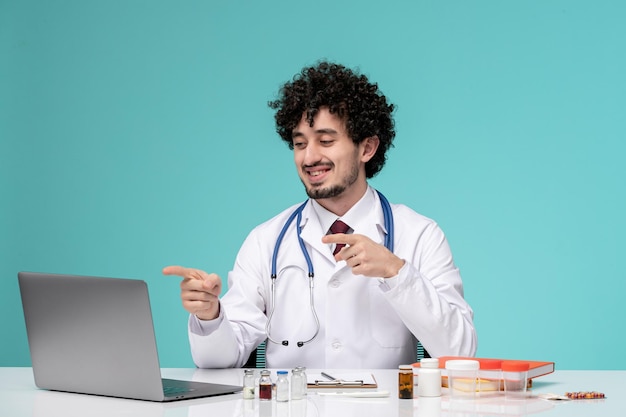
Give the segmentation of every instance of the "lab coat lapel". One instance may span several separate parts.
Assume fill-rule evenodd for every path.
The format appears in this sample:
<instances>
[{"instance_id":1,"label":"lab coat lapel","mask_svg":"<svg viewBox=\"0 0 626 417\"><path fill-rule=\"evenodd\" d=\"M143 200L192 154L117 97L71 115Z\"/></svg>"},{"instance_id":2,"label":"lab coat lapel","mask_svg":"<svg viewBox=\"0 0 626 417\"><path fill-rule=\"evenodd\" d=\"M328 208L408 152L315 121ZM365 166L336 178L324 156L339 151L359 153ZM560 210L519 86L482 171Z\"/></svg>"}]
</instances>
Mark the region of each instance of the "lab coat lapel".
<instances>
[{"instance_id":1,"label":"lab coat lapel","mask_svg":"<svg viewBox=\"0 0 626 417\"><path fill-rule=\"evenodd\" d=\"M356 220L350 219L348 220L355 225L350 227L355 231L352 233L364 235L376 243L384 245L384 240L386 233L384 226L384 216L378 199L376 199L377 204L369 210L365 216L358 216Z\"/></svg>"},{"instance_id":2,"label":"lab coat lapel","mask_svg":"<svg viewBox=\"0 0 626 417\"><path fill-rule=\"evenodd\" d=\"M324 244L321 239L327 232L322 230L319 220L311 204L307 204L302 213L301 226L302 227L301 236L304 242L314 250L318 252L330 262L335 263L335 261L328 244Z\"/></svg>"},{"instance_id":3,"label":"lab coat lapel","mask_svg":"<svg viewBox=\"0 0 626 417\"><path fill-rule=\"evenodd\" d=\"M301 236L304 242L318 252L331 263L335 264L335 272L347 267L346 263L342 261L337 263L334 258L330 249L330 245L322 243L321 239L328 232L322 229L319 220L310 202L304 208L300 225L302 229ZM352 228L356 234L362 234L378 244L384 244L384 240L386 233L384 226L384 218L380 202L376 197L374 205L367 210L364 216L362 212L354 218L350 218L348 223Z\"/></svg>"}]
</instances>

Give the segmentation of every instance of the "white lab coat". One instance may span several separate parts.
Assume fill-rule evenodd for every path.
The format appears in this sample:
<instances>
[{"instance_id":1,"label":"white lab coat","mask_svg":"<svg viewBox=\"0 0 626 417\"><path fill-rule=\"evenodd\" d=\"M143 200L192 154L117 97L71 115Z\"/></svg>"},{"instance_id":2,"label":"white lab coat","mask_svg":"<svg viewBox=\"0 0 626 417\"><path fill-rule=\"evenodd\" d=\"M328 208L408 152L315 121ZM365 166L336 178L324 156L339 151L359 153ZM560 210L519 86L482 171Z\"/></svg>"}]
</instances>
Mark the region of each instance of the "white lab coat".
<instances>
[{"instance_id":1,"label":"white lab coat","mask_svg":"<svg viewBox=\"0 0 626 417\"><path fill-rule=\"evenodd\" d=\"M398 275L388 279L354 276L344 261L335 262L331 245L320 242L329 225L323 227L316 211L322 208L311 200L302 211L301 234L315 269L314 288L314 305L320 324L319 332L313 341L301 347L296 346L298 341L306 341L315 334L316 326L311 308L307 265L298 242L295 221L285 234L278 256L275 308L271 323L271 336L276 341L289 340L288 347L268 342L266 357L268 368L290 368L304 365L309 368L396 368L399 364L416 362L416 337L433 357L448 355L472 356L476 353L477 341L473 321L473 311L463 297L463 285L444 234L435 222L402 205L393 205L395 254L406 261ZM253 230L243 244L228 278L229 289L221 300L220 317L211 321L201 321L192 315L189 321L189 333L192 355L197 366L203 368L240 367L255 347L266 339L265 327L271 307L270 264L277 237L289 216L297 206L293 206ZM377 193L370 187L363 198L342 218L354 229L354 233L362 234L379 243L384 244L384 216Z\"/></svg>"}]
</instances>

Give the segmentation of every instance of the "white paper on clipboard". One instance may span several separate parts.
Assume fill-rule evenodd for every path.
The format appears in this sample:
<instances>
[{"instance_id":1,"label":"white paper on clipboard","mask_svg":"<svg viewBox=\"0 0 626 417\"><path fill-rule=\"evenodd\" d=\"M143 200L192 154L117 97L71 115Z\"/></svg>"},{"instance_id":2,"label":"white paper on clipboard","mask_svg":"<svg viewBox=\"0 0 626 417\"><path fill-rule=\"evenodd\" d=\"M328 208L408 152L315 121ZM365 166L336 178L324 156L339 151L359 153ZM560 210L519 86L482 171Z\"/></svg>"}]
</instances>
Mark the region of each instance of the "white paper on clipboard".
<instances>
[{"instance_id":1,"label":"white paper on clipboard","mask_svg":"<svg viewBox=\"0 0 626 417\"><path fill-rule=\"evenodd\" d=\"M332 380L319 373L307 373L307 384L309 388L377 388L378 386L377 382L373 374L369 373L353 373L333 372L332 375L336 380Z\"/></svg>"}]
</instances>

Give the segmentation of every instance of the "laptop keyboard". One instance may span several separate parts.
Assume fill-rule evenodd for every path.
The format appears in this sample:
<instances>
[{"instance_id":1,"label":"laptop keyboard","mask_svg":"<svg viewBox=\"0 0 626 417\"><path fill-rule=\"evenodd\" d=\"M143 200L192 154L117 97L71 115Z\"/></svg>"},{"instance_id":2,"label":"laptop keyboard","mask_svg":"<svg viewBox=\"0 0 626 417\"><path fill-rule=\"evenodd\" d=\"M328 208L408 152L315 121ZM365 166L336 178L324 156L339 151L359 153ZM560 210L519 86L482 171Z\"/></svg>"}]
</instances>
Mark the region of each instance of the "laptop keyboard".
<instances>
[{"instance_id":1,"label":"laptop keyboard","mask_svg":"<svg viewBox=\"0 0 626 417\"><path fill-rule=\"evenodd\" d=\"M183 394L194 391L193 389L183 388L184 387L170 386L164 386L163 389L165 395L168 396L174 396L179 394Z\"/></svg>"},{"instance_id":2,"label":"laptop keyboard","mask_svg":"<svg viewBox=\"0 0 626 417\"><path fill-rule=\"evenodd\" d=\"M169 397L187 393L195 391L195 389L189 387L184 383L174 380L163 379L163 390L165 395Z\"/></svg>"}]
</instances>

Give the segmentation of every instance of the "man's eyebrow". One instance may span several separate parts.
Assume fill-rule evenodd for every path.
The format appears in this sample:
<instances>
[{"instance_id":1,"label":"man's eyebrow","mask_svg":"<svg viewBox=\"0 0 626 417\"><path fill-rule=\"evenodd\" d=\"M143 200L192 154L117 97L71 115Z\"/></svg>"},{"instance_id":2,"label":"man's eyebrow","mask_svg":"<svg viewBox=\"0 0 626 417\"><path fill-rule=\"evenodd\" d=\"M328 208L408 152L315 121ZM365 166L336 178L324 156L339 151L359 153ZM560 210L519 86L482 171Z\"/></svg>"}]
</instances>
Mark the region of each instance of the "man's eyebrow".
<instances>
[{"instance_id":1,"label":"man's eyebrow","mask_svg":"<svg viewBox=\"0 0 626 417\"><path fill-rule=\"evenodd\" d=\"M332 134L337 134L339 133L335 130L331 128L319 128L321 129L317 129L313 132L316 134L329 134L334 135ZM303 137L304 135L302 132L295 130L292 133L292 139L294 139L298 137Z\"/></svg>"},{"instance_id":2,"label":"man's eyebrow","mask_svg":"<svg viewBox=\"0 0 626 417\"><path fill-rule=\"evenodd\" d=\"M335 130L331 128L323 128L315 130L316 133L321 134L335 134L339 133Z\"/></svg>"}]
</instances>

